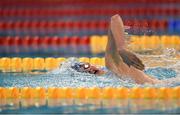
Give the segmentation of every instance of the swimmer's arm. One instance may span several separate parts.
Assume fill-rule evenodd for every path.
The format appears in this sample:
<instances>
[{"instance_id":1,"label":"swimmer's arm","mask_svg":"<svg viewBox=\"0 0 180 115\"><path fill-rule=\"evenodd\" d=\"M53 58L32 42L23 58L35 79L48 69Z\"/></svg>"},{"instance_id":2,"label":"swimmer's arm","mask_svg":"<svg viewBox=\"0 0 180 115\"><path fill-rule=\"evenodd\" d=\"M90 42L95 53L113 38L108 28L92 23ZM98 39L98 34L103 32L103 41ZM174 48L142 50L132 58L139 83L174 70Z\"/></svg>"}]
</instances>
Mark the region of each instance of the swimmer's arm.
<instances>
[{"instance_id":1,"label":"swimmer's arm","mask_svg":"<svg viewBox=\"0 0 180 115\"><path fill-rule=\"evenodd\" d=\"M113 35L113 37L115 41L116 47L118 51L122 49L124 49L125 46L125 42L124 37L125 39L124 31L124 27L123 22L120 16L116 14L117 15L112 16L111 19L110 27Z\"/></svg>"},{"instance_id":2,"label":"swimmer's arm","mask_svg":"<svg viewBox=\"0 0 180 115\"><path fill-rule=\"evenodd\" d=\"M108 55L113 58L113 61L117 64L119 64L122 60L118 53L115 41L115 39L112 33L112 30L109 29L108 34L108 40L106 52L106 55ZM108 60L109 59L105 60L108 61Z\"/></svg>"},{"instance_id":3,"label":"swimmer's arm","mask_svg":"<svg viewBox=\"0 0 180 115\"><path fill-rule=\"evenodd\" d=\"M130 66L134 66L136 68L140 70L144 70L144 64L142 62L136 55L125 49L125 43L124 36L125 38L124 33L124 28L122 20L120 16L119 15L115 15L113 16L112 16L111 20L111 24L112 40L114 40L116 46L116 50L122 59L124 63L125 62L130 68ZM116 63L120 61L118 59ZM114 56L113 59L116 59Z\"/></svg>"}]
</instances>

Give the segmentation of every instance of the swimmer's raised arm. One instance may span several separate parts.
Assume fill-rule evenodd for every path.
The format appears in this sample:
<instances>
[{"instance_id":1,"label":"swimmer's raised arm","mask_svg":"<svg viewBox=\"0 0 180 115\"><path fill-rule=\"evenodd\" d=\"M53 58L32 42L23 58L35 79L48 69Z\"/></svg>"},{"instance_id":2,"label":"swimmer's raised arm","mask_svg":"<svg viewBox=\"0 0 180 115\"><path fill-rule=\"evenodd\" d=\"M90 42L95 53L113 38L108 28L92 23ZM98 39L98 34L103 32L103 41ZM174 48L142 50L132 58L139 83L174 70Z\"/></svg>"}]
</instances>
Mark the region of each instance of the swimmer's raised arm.
<instances>
[{"instance_id":1,"label":"swimmer's raised arm","mask_svg":"<svg viewBox=\"0 0 180 115\"><path fill-rule=\"evenodd\" d=\"M123 22L120 16L119 15L115 15L111 17L110 26L111 31L112 35L111 37L110 35L110 39L112 42L113 40L116 47L114 50L117 50L114 52L118 52L118 56L113 56L113 57L114 60L119 59L114 57L121 57L124 63L126 63L129 67L132 66L140 70L144 70L144 65L140 59L134 54L133 53L128 51L127 49L126 51L125 44L124 33L124 29ZM112 48L112 45L111 46Z\"/></svg>"},{"instance_id":2,"label":"swimmer's raised arm","mask_svg":"<svg viewBox=\"0 0 180 115\"><path fill-rule=\"evenodd\" d=\"M119 50L124 49L125 45L125 40L124 31L124 27L123 22L121 18L117 13L116 15L115 15L111 17L110 28L112 32L113 36L115 40L116 47L117 49L115 50Z\"/></svg>"},{"instance_id":3,"label":"swimmer's raised arm","mask_svg":"<svg viewBox=\"0 0 180 115\"><path fill-rule=\"evenodd\" d=\"M108 42L106 47L105 60L107 68L111 70L112 72L121 77L122 76L128 77L134 79L136 83L142 84L147 83L151 83L153 84L159 82L158 80L150 77L143 72L143 71L145 67L141 60L133 53L127 50L125 46L125 45L124 26L121 18L119 15L115 15L111 17L109 33L108 34Z\"/></svg>"}]
</instances>

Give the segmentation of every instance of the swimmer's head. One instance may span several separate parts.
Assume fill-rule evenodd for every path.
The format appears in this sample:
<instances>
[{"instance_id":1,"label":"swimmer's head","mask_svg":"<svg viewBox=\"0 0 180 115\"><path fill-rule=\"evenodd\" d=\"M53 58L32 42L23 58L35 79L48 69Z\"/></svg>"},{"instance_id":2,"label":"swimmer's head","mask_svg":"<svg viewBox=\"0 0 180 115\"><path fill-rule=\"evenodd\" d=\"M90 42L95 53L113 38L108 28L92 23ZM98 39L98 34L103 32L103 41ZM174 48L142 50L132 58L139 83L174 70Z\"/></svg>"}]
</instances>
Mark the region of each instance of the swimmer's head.
<instances>
[{"instance_id":1,"label":"swimmer's head","mask_svg":"<svg viewBox=\"0 0 180 115\"><path fill-rule=\"evenodd\" d=\"M71 68L72 68L77 71L80 72L88 73L92 74L101 75L105 73L105 71L101 70L98 68L89 64L90 63L85 63L79 62L81 63L76 63L71 66Z\"/></svg>"}]
</instances>

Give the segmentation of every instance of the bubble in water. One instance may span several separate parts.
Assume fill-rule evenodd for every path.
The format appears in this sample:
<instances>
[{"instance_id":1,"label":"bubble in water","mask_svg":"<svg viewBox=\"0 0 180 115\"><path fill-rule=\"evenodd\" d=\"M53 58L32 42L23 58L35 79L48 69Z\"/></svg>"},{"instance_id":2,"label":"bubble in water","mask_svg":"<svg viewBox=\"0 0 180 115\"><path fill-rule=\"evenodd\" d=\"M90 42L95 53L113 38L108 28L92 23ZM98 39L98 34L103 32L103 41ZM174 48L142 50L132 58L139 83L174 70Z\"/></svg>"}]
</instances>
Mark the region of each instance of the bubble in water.
<instances>
[{"instance_id":1,"label":"bubble in water","mask_svg":"<svg viewBox=\"0 0 180 115\"><path fill-rule=\"evenodd\" d=\"M168 58L171 57L175 57L176 55L176 50L173 48L165 48L163 51L163 56Z\"/></svg>"}]
</instances>

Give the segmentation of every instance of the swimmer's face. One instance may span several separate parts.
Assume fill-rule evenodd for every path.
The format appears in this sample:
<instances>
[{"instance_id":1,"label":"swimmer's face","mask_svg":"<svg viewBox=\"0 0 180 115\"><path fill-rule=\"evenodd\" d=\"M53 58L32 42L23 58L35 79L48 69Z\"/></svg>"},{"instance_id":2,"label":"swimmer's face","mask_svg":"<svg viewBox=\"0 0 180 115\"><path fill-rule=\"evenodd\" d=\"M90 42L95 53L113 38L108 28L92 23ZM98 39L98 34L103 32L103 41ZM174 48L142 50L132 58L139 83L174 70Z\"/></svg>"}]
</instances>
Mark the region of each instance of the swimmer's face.
<instances>
[{"instance_id":1,"label":"swimmer's face","mask_svg":"<svg viewBox=\"0 0 180 115\"><path fill-rule=\"evenodd\" d=\"M80 63L82 64L78 64L78 68L75 68L76 70L80 72L84 72L92 74L101 75L105 73L104 71L97 68L98 67L93 66L88 63Z\"/></svg>"},{"instance_id":2,"label":"swimmer's face","mask_svg":"<svg viewBox=\"0 0 180 115\"><path fill-rule=\"evenodd\" d=\"M98 72L101 71L97 68L93 66L88 63L84 63L82 66L85 71L91 74L98 74Z\"/></svg>"},{"instance_id":3,"label":"swimmer's face","mask_svg":"<svg viewBox=\"0 0 180 115\"><path fill-rule=\"evenodd\" d=\"M94 66L89 64L90 63L85 63L84 66L84 68L88 73L93 74L101 75L105 73L106 72Z\"/></svg>"}]
</instances>

